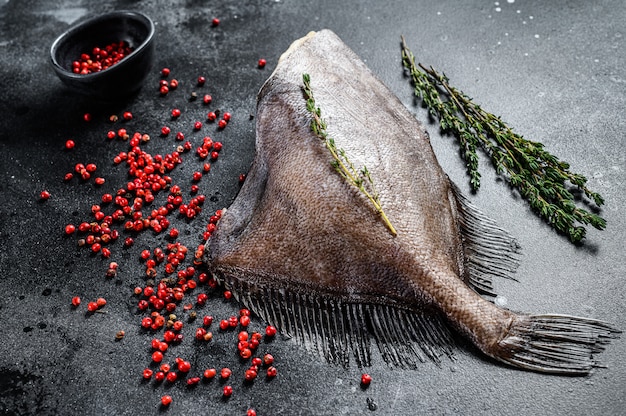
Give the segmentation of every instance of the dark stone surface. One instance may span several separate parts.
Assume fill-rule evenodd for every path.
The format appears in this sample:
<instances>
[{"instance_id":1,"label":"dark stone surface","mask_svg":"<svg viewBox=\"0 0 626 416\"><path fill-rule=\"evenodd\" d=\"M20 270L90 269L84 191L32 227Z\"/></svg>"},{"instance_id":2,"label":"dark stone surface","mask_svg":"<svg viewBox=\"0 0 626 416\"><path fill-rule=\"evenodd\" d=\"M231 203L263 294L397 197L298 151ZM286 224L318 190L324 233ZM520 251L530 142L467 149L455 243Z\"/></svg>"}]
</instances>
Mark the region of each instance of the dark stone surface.
<instances>
[{"instance_id":1,"label":"dark stone surface","mask_svg":"<svg viewBox=\"0 0 626 416\"><path fill-rule=\"evenodd\" d=\"M150 335L140 330L133 288L145 281L138 255L142 249L165 245L166 239L143 232L130 250L114 243L112 259L121 264L117 279L104 278L108 261L77 247L76 238L63 236L64 225L90 219L90 209L104 191L113 192L126 183L126 169L112 164L112 157L129 146L105 139L106 131L122 127L151 134L149 153L170 152L177 146L173 138L158 137L162 124L184 132L195 145L205 133L224 143L223 154L199 184L208 198L200 217L188 222L172 216L172 223L181 230L180 241L195 249L211 212L230 203L238 191L238 175L246 171L253 157L255 94L289 44L311 30L330 28L343 38L421 120L428 120L424 110L414 106L411 89L400 67L399 38L403 33L419 60L445 71L455 84L491 111L499 114L527 138L543 141L550 150L590 178L590 185L606 197L607 231L590 231L585 245L576 248L539 220L483 163L483 187L471 199L517 237L525 250L517 282L501 282L497 287L511 309L532 312L553 312L592 316L626 328L624 233L626 165L624 148L626 80L624 45L626 10L621 0L553 2L511 0L451 2L423 1L380 2L290 1L142 1L0 0L0 289L0 414L71 414L130 415L160 413L159 397L166 392L175 398L168 414L243 414L250 405L260 414L369 414L376 415L433 414L620 414L626 406L626 344L623 338L612 343L599 359L608 366L584 378L555 377L519 371L494 364L468 347L459 347L456 361L444 361L440 368L428 362L416 370L388 369L377 356L369 372L375 380L365 392L359 387L360 369L334 368L282 336L259 348L275 355L279 376L268 383L262 376L252 385L242 384L244 365L237 358L233 333L222 334L214 326L215 340L207 346L192 342L194 323L183 330L188 339L165 354L170 362L178 355L191 361L196 372L209 367L233 367L235 395L223 401L219 380L189 388L179 382L171 386L142 382L141 371L150 364ZM153 18L157 26L157 58L153 71L139 95L110 105L70 94L52 72L47 53L55 37L78 19L116 9L141 10ZM430 124L433 146L447 173L467 191L464 168L451 141ZM208 124L194 134L191 123L204 119L208 108L187 98L193 90L214 95L212 107L232 112L233 120L223 132ZM62 177L77 163L94 162L107 182L99 188L76 179L66 184ZM223 301L217 291L199 312L223 318L239 312L236 303ZM192 172L202 166L194 154L187 154L171 176L188 191ZM182 86L164 99L157 94L158 69L168 65ZM103 313L85 314L86 302L103 295L108 301ZM111 124L107 116L129 110L135 115L131 122ZM180 120L170 121L169 111L176 106L184 112ZM77 294L84 302L78 310L71 309L70 299ZM202 89L194 85L198 74L209 80ZM39 192L46 188L53 197L40 203ZM63 150L66 139L76 140L75 150ZM261 70L256 67L258 58L267 58L268 66ZM125 330L126 338L115 342L115 332ZM213 16L222 19L219 27L210 27ZM89 124L81 118L86 111L94 116ZM262 329L264 324L255 318L251 328Z\"/></svg>"}]
</instances>

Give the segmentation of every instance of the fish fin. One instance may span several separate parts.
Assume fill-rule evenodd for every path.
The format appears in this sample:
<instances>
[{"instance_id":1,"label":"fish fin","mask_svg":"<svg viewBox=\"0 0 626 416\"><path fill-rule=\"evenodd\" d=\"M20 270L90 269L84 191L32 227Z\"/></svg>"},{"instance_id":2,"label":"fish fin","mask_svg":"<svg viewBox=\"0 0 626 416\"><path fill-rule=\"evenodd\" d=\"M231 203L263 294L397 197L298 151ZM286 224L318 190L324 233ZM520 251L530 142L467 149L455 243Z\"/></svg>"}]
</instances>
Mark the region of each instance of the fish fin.
<instances>
[{"instance_id":1,"label":"fish fin","mask_svg":"<svg viewBox=\"0 0 626 416\"><path fill-rule=\"evenodd\" d=\"M464 196L455 184L451 183L451 187L456 198L459 216L459 220L466 261L466 283L477 292L488 297L495 297L492 278L496 276L515 280L513 276L519 264L519 257L521 249L518 243L509 233L498 226L494 220L485 215Z\"/></svg>"},{"instance_id":2,"label":"fish fin","mask_svg":"<svg viewBox=\"0 0 626 416\"><path fill-rule=\"evenodd\" d=\"M593 358L594 353L601 352L610 340L617 337L621 331L604 322L592 319L562 315L521 315L509 329L508 333L497 345L498 353L494 355L496 359L521 368L541 372L566 375L583 375L588 373L595 367L601 367Z\"/></svg>"},{"instance_id":3,"label":"fish fin","mask_svg":"<svg viewBox=\"0 0 626 416\"><path fill-rule=\"evenodd\" d=\"M419 362L431 361L439 365L444 355L454 360L453 347L455 341L447 324L441 316L433 311L415 312L387 305L349 301L331 296L317 295L264 286L250 282L266 280L253 278L254 272L237 270L231 270L226 273L222 271L216 276L244 307L249 309L284 334L289 335L308 350L320 354L330 363L348 367L352 356L358 368L371 366L372 343L377 346L385 362L392 366L402 368L416 368ZM246 280L232 277L245 272Z\"/></svg>"}]
</instances>

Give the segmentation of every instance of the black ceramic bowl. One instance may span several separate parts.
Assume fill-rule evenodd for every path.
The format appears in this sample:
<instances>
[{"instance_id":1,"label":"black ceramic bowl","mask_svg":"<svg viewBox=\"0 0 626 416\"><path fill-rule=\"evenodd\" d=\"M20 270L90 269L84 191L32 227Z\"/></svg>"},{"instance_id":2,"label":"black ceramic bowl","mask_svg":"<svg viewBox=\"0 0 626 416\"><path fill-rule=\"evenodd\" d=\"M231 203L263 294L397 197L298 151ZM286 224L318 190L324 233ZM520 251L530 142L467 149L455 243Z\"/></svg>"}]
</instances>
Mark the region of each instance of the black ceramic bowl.
<instances>
[{"instance_id":1,"label":"black ceramic bowl","mask_svg":"<svg viewBox=\"0 0 626 416\"><path fill-rule=\"evenodd\" d=\"M130 95L138 91L150 70L154 57L154 25L151 19L142 13L131 11L117 11L95 17L79 23L66 31L56 39L51 48L51 61L54 69L59 78L68 86L74 90L90 96L105 99L112 99ZM87 74L77 74L72 71L72 63L80 57L82 53L90 53L94 47L102 47L118 41L124 41L132 48L132 52L120 61L104 70Z\"/></svg>"}]
</instances>

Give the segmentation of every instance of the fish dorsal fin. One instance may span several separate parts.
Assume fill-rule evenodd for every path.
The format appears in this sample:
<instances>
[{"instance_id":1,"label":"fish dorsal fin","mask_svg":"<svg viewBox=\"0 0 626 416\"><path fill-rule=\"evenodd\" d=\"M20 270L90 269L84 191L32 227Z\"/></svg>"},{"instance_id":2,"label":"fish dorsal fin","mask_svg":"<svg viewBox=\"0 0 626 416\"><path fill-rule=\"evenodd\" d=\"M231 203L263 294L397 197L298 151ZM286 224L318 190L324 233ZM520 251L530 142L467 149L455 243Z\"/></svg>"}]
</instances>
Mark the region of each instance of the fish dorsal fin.
<instances>
[{"instance_id":1,"label":"fish dorsal fin","mask_svg":"<svg viewBox=\"0 0 626 416\"><path fill-rule=\"evenodd\" d=\"M321 355L330 363L348 367L352 356L358 368L370 366L372 343L376 345L384 361L393 367L414 368L421 362L431 361L440 364L442 355L452 358L455 341L447 324L440 314L428 309L416 312L389 305L361 302L351 302L329 295L302 293L293 290L271 287L260 282L268 281L265 276L254 276L258 271L234 269L220 271L216 276L242 305L252 310L266 321L277 327L280 332L289 336L308 350ZM245 275L245 279L238 279L239 275Z\"/></svg>"},{"instance_id":2,"label":"fish dorsal fin","mask_svg":"<svg viewBox=\"0 0 626 416\"><path fill-rule=\"evenodd\" d=\"M517 241L506 231L499 227L494 220L485 215L464 196L456 185L451 182L451 187L456 198L459 216L459 221L464 248L466 273L465 282L477 292L488 297L495 297L492 278L499 277L515 280L513 276L519 264L519 259L521 248Z\"/></svg>"}]
</instances>

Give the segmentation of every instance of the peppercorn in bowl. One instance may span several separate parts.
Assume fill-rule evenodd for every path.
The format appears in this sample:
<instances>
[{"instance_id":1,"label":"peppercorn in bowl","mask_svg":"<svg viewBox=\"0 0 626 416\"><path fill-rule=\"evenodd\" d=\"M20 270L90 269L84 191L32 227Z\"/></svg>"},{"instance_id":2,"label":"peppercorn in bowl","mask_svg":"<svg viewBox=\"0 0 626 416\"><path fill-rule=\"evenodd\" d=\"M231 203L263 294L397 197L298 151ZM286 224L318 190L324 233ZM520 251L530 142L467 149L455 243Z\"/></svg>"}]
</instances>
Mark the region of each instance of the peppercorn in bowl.
<instances>
[{"instance_id":1,"label":"peppercorn in bowl","mask_svg":"<svg viewBox=\"0 0 626 416\"><path fill-rule=\"evenodd\" d=\"M57 38L51 46L51 63L60 80L73 90L87 95L103 99L112 99L131 95L140 89L151 68L154 57L154 24L148 16L134 11L116 11L91 18L72 26Z\"/></svg>"}]
</instances>

